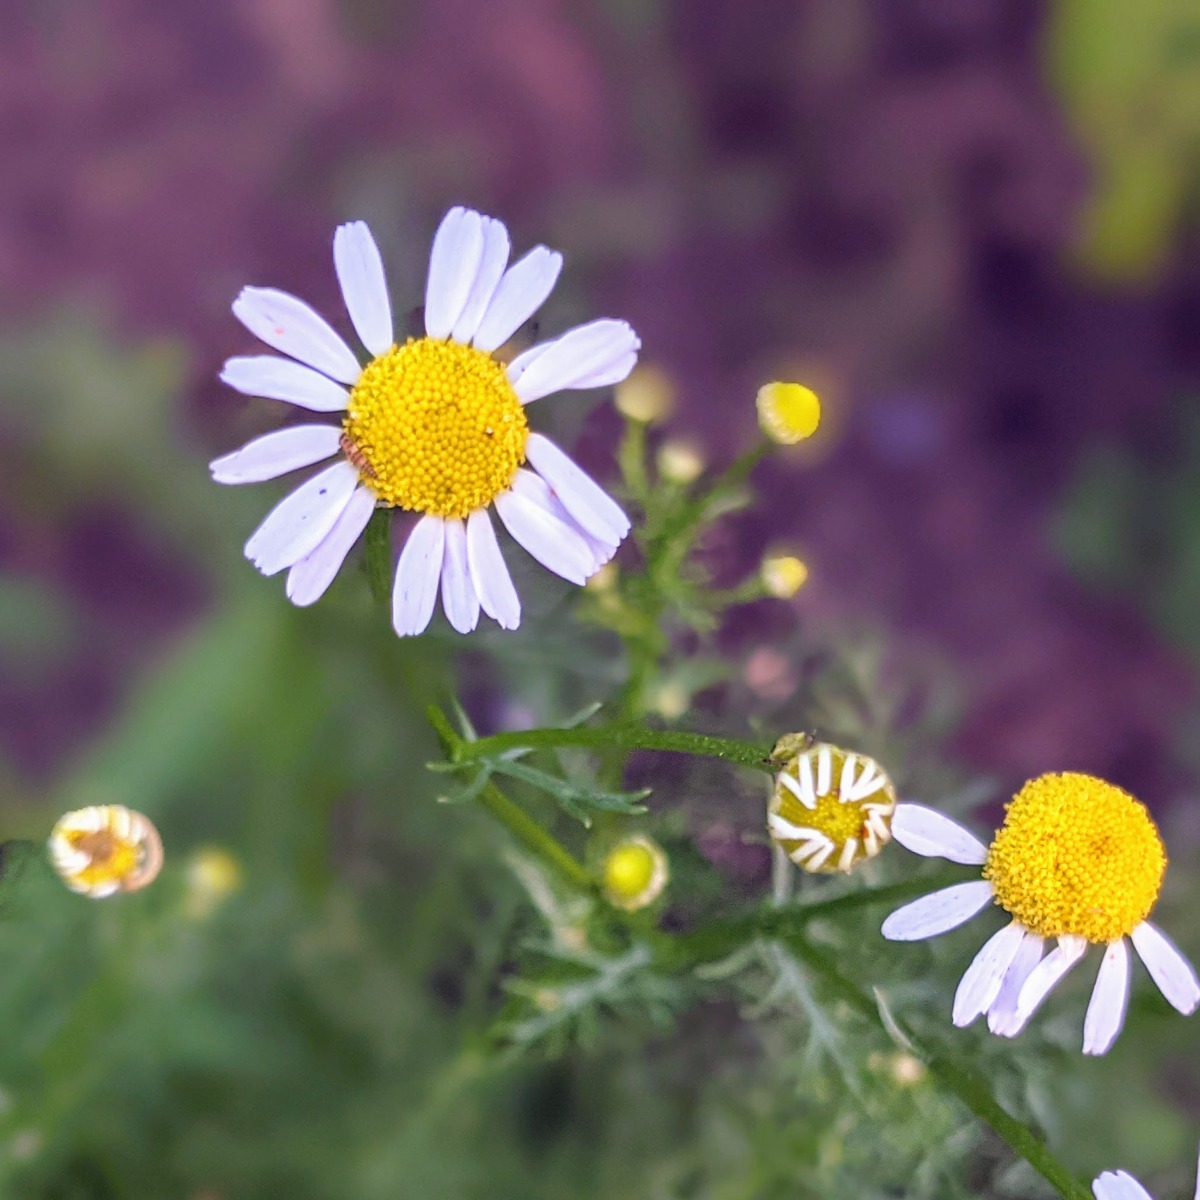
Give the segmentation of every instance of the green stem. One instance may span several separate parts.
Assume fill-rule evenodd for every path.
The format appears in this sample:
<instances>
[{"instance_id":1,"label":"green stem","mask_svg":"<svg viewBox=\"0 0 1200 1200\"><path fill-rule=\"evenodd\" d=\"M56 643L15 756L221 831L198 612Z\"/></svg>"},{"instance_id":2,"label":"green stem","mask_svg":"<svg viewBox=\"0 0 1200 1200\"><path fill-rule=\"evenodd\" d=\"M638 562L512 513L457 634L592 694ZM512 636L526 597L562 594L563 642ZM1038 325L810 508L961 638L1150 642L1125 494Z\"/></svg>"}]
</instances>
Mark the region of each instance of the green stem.
<instances>
[{"instance_id":1,"label":"green stem","mask_svg":"<svg viewBox=\"0 0 1200 1200\"><path fill-rule=\"evenodd\" d=\"M1046 1146L1029 1127L1014 1117L995 1100L982 1077L948 1058L940 1051L904 1029L903 1038L941 1086L957 1097L973 1115L986 1123L1067 1200L1093 1200L1090 1188L1076 1177ZM786 938L789 948L823 979L829 988L862 1016L891 1033L876 1001L841 972L827 952L797 935Z\"/></svg>"},{"instance_id":2,"label":"green stem","mask_svg":"<svg viewBox=\"0 0 1200 1200\"><path fill-rule=\"evenodd\" d=\"M524 848L558 873L574 887L586 893L595 892L595 881L583 865L555 838L493 784L488 782L479 794L478 801ZM472 756L463 754L463 750L477 743L466 741L456 732L440 709L432 705L427 710L428 718L438 734L448 755L453 762L469 761Z\"/></svg>"},{"instance_id":3,"label":"green stem","mask_svg":"<svg viewBox=\"0 0 1200 1200\"><path fill-rule=\"evenodd\" d=\"M632 725L610 725L601 727L564 729L554 728L502 733L467 742L460 739L452 755L452 761L463 762L487 758L512 749L563 746L579 746L597 748L645 749L678 752L695 756L717 758L732 764L774 773L779 767L770 760L770 753L760 745L736 740L681 731L652 730Z\"/></svg>"},{"instance_id":4,"label":"green stem","mask_svg":"<svg viewBox=\"0 0 1200 1200\"><path fill-rule=\"evenodd\" d=\"M365 532L365 564L370 588L375 601L383 606L389 603L392 589L391 533L391 512L386 509L377 509L370 518Z\"/></svg>"}]
</instances>

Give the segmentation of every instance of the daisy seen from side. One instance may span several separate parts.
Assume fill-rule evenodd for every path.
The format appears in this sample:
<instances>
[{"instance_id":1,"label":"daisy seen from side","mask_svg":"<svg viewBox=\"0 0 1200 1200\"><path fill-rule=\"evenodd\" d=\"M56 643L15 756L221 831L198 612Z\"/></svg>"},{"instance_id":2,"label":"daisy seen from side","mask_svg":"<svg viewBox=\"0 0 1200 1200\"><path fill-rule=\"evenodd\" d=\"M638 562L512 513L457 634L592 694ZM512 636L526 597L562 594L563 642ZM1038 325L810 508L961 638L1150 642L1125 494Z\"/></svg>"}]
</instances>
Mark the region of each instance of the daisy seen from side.
<instances>
[{"instance_id":1,"label":"daisy seen from side","mask_svg":"<svg viewBox=\"0 0 1200 1200\"><path fill-rule=\"evenodd\" d=\"M365 366L338 333L302 300L272 288L245 287L233 305L234 314L255 336L282 354L230 358L221 379L244 394L276 399L316 413L341 415L341 424L298 424L274 431L211 463L214 480L227 484L257 483L336 458L279 502L246 543L245 554L266 576L287 570L287 595L296 605L310 605L325 592L378 506L419 514L396 562L392 603L393 626L400 636L421 634L431 619L439 593L449 623L462 634L475 629L482 611L507 630L519 626L521 605L497 540L491 509L519 545L551 572L579 585L610 560L631 526L622 509L551 440L529 428L524 406L555 391L606 386L624 380L636 363L640 342L628 323L604 318L580 325L503 363L494 354L549 296L561 269L563 256L540 245L510 266L510 239L503 222L457 206L445 215L433 240L425 296L425 336L397 343L381 256L367 225L359 220L336 229L333 260L350 321L370 357Z\"/></svg>"},{"instance_id":2,"label":"daisy seen from side","mask_svg":"<svg viewBox=\"0 0 1200 1200\"><path fill-rule=\"evenodd\" d=\"M1093 944L1103 946L1103 956L1084 1021L1083 1053L1097 1055L1108 1051L1123 1025L1130 985L1129 940L1167 1002L1187 1016L1200 1004L1200 983L1189 961L1148 918L1157 900L1167 861L1159 832L1145 807L1122 789L1082 773L1042 775L1026 784L1006 807L1005 821L988 847L947 816L918 804L898 804L892 823L893 838L914 853L982 867L982 878L936 891L896 910L884 921L883 935L892 940L920 940L952 930L995 903L1011 920L986 942L966 971L955 994L952 1016L955 1025L964 1027L985 1014L992 1033L1016 1037L1049 994Z\"/></svg>"}]
</instances>

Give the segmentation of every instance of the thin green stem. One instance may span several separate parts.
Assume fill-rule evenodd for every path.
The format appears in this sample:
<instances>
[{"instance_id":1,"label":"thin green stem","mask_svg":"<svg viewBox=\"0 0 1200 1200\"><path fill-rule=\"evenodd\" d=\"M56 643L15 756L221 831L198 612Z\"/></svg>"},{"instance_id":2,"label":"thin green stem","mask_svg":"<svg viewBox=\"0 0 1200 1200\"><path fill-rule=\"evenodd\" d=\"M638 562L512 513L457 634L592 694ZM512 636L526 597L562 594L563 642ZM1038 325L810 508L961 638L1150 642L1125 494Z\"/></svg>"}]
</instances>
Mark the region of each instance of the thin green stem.
<instances>
[{"instance_id":1,"label":"thin green stem","mask_svg":"<svg viewBox=\"0 0 1200 1200\"><path fill-rule=\"evenodd\" d=\"M601 727L563 729L553 728L501 733L468 742L461 739L451 759L456 762L472 761L496 755L512 749L565 746L660 750L720 759L735 765L772 772L778 769L762 745L708 735L676 731L653 730L631 725L610 725Z\"/></svg>"},{"instance_id":2,"label":"thin green stem","mask_svg":"<svg viewBox=\"0 0 1200 1200\"><path fill-rule=\"evenodd\" d=\"M391 540L391 512L385 509L378 509L372 515L367 526L365 536L365 563L370 589L376 602L384 606L390 599L392 583Z\"/></svg>"}]
</instances>

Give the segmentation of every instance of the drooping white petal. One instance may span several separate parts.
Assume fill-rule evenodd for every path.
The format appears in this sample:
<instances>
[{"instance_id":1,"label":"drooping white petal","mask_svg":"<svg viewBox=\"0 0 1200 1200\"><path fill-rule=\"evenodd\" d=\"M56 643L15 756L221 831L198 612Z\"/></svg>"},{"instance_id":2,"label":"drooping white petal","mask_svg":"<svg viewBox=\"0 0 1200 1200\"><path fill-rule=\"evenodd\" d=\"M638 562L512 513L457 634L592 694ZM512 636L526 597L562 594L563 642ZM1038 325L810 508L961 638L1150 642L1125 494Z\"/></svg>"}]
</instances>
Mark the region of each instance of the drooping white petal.
<instances>
[{"instance_id":1,"label":"drooping white petal","mask_svg":"<svg viewBox=\"0 0 1200 1200\"><path fill-rule=\"evenodd\" d=\"M533 501L555 517L585 545L590 556L591 562L588 572L589 577L612 559L619 545L619 539L598 538L580 526L562 504L560 499L542 477L531 471L522 470L517 472L512 484L513 491Z\"/></svg>"},{"instance_id":2,"label":"drooping white petal","mask_svg":"<svg viewBox=\"0 0 1200 1200\"><path fill-rule=\"evenodd\" d=\"M992 1033L1001 1036L1013 1037L1018 1030L1014 1025L1020 991L1029 975L1041 960L1044 952L1044 939L1030 931L1026 930L1018 951L1004 978L998 995L987 1012L988 1026Z\"/></svg>"},{"instance_id":3,"label":"drooping white petal","mask_svg":"<svg viewBox=\"0 0 1200 1200\"><path fill-rule=\"evenodd\" d=\"M358 482L357 472L351 464L341 461L327 468L296 489L277 504L245 545L245 554L264 575L272 575L294 564L314 549L329 532L348 503Z\"/></svg>"},{"instance_id":4,"label":"drooping white petal","mask_svg":"<svg viewBox=\"0 0 1200 1200\"><path fill-rule=\"evenodd\" d=\"M340 427L324 425L299 425L278 430L253 440L241 448L210 463L210 470L215 481L226 484L238 484L265 481L321 461L338 452L341 433Z\"/></svg>"},{"instance_id":5,"label":"drooping white petal","mask_svg":"<svg viewBox=\"0 0 1200 1200\"><path fill-rule=\"evenodd\" d=\"M311 307L290 294L271 288L245 287L232 306L234 314L250 332L272 347L336 380L349 384L357 380L361 371L359 362L345 341Z\"/></svg>"},{"instance_id":6,"label":"drooping white petal","mask_svg":"<svg viewBox=\"0 0 1200 1200\"><path fill-rule=\"evenodd\" d=\"M1129 956L1123 938L1109 944L1106 948L1085 1017L1083 1051L1087 1055L1101 1055L1107 1052L1123 1025L1129 992Z\"/></svg>"},{"instance_id":7,"label":"drooping white petal","mask_svg":"<svg viewBox=\"0 0 1200 1200\"><path fill-rule=\"evenodd\" d=\"M300 607L311 605L324 594L369 521L375 508L376 496L367 486L359 486L330 531L316 548L292 566L287 577L286 592L292 603Z\"/></svg>"},{"instance_id":8,"label":"drooping white petal","mask_svg":"<svg viewBox=\"0 0 1200 1200\"><path fill-rule=\"evenodd\" d=\"M467 518L467 544L469 574L483 611L505 629L515 629L519 626L521 613L520 602L498 544L492 523L486 509L478 509Z\"/></svg>"},{"instance_id":9,"label":"drooping white petal","mask_svg":"<svg viewBox=\"0 0 1200 1200\"><path fill-rule=\"evenodd\" d=\"M393 344L394 336L391 307L381 255L368 226L362 220L341 225L335 232L334 243L335 266L346 307L359 337L371 354L377 356L386 352Z\"/></svg>"},{"instance_id":10,"label":"drooping white petal","mask_svg":"<svg viewBox=\"0 0 1200 1200\"><path fill-rule=\"evenodd\" d=\"M982 1014L987 1012L999 994L1004 978L1019 950L1026 930L1014 920L995 934L985 943L964 974L956 991L952 1013L953 1024L960 1027L968 1025Z\"/></svg>"},{"instance_id":11,"label":"drooping white petal","mask_svg":"<svg viewBox=\"0 0 1200 1200\"><path fill-rule=\"evenodd\" d=\"M1081 937L1067 935L1059 938L1055 947L1029 974L1018 996L1016 1011L1010 1026L1012 1031L1004 1036L1014 1036L1022 1029L1056 984L1063 978L1085 953L1088 943Z\"/></svg>"},{"instance_id":12,"label":"drooping white petal","mask_svg":"<svg viewBox=\"0 0 1200 1200\"><path fill-rule=\"evenodd\" d=\"M517 355L506 367L506 374L510 383L515 385L526 369L539 357L555 344L552 340L535 344Z\"/></svg>"},{"instance_id":13,"label":"drooping white petal","mask_svg":"<svg viewBox=\"0 0 1200 1200\"><path fill-rule=\"evenodd\" d=\"M966 865L980 865L987 860L987 848L975 836L942 813L924 806L905 802L897 805L893 815L892 830L894 838L913 853L928 857L938 857Z\"/></svg>"},{"instance_id":14,"label":"drooping white petal","mask_svg":"<svg viewBox=\"0 0 1200 1200\"><path fill-rule=\"evenodd\" d=\"M592 572L593 554L580 533L560 518L548 503L540 503L528 493L533 491L527 483L519 489L515 486L497 496L494 502L498 514L513 538L547 569L576 584L583 584ZM534 476L543 487L545 482Z\"/></svg>"},{"instance_id":15,"label":"drooping white petal","mask_svg":"<svg viewBox=\"0 0 1200 1200\"><path fill-rule=\"evenodd\" d=\"M537 246L507 269L496 288L475 333L473 343L479 349L490 352L508 340L517 329L537 311L553 289L563 264L562 255L543 246Z\"/></svg>"},{"instance_id":16,"label":"drooping white petal","mask_svg":"<svg viewBox=\"0 0 1200 1200\"><path fill-rule=\"evenodd\" d=\"M427 514L419 520L412 530L397 563L393 593L393 627L399 636L417 635L425 630L432 616L442 570L445 541L445 520Z\"/></svg>"},{"instance_id":17,"label":"drooping white petal","mask_svg":"<svg viewBox=\"0 0 1200 1200\"><path fill-rule=\"evenodd\" d=\"M335 412L346 410L349 395L344 388L326 376L300 363L270 355L234 357L226 360L220 379L243 394L284 401L312 411Z\"/></svg>"},{"instance_id":18,"label":"drooping white petal","mask_svg":"<svg viewBox=\"0 0 1200 1200\"><path fill-rule=\"evenodd\" d=\"M451 626L461 633L468 633L475 629L479 619L480 603L470 577L466 528L462 520L448 518L445 523L445 547L441 578L442 607Z\"/></svg>"},{"instance_id":19,"label":"drooping white petal","mask_svg":"<svg viewBox=\"0 0 1200 1200\"><path fill-rule=\"evenodd\" d=\"M514 389L522 403L528 403L560 390L590 386L589 380L606 377L618 363L622 363L640 348L640 340L627 322L611 319L600 319L575 328L560 336L546 352L535 359L526 367L514 385Z\"/></svg>"},{"instance_id":20,"label":"drooping white petal","mask_svg":"<svg viewBox=\"0 0 1200 1200\"><path fill-rule=\"evenodd\" d=\"M1096 1200L1153 1200L1149 1193L1131 1176L1126 1171L1104 1172L1093 1182L1092 1189Z\"/></svg>"},{"instance_id":21,"label":"drooping white petal","mask_svg":"<svg viewBox=\"0 0 1200 1200\"><path fill-rule=\"evenodd\" d=\"M901 907L888 916L882 927L883 936L889 940L912 941L935 936L955 928L969 920L990 903L993 894L991 884L985 881L971 881L941 889Z\"/></svg>"},{"instance_id":22,"label":"drooping white petal","mask_svg":"<svg viewBox=\"0 0 1200 1200\"><path fill-rule=\"evenodd\" d=\"M1192 1013L1200 1003L1200 982L1190 962L1160 930L1148 921L1144 921L1132 931L1131 938L1139 956L1161 993L1174 1008L1185 1015Z\"/></svg>"},{"instance_id":23,"label":"drooping white petal","mask_svg":"<svg viewBox=\"0 0 1200 1200\"><path fill-rule=\"evenodd\" d=\"M600 540L610 544L619 543L629 532L630 522L616 502L560 449L542 434L532 432L527 439L526 454L529 462L548 484L566 510L580 527Z\"/></svg>"},{"instance_id":24,"label":"drooping white petal","mask_svg":"<svg viewBox=\"0 0 1200 1200\"><path fill-rule=\"evenodd\" d=\"M478 212L461 207L454 207L446 214L438 228L432 246L425 301L425 322L428 335L434 338L448 338L461 315L479 271L484 245L482 217Z\"/></svg>"},{"instance_id":25,"label":"drooping white petal","mask_svg":"<svg viewBox=\"0 0 1200 1200\"><path fill-rule=\"evenodd\" d=\"M463 344L470 343L505 271L510 251L509 235L503 223L497 219L484 216L482 220L483 250L478 270L464 307L451 332L452 339Z\"/></svg>"}]
</instances>

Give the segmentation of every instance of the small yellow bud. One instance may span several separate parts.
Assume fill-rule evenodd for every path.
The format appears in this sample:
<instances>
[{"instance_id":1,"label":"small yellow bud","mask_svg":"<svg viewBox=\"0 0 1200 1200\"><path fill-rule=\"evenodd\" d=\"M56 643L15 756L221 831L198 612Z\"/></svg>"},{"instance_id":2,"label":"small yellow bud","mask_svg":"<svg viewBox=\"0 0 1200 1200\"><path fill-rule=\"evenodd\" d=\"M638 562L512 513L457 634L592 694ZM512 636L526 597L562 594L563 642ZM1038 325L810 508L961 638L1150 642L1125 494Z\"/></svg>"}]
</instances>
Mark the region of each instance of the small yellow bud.
<instances>
[{"instance_id":1,"label":"small yellow bud","mask_svg":"<svg viewBox=\"0 0 1200 1200\"><path fill-rule=\"evenodd\" d=\"M653 903L662 893L669 879L668 861L661 847L651 839L643 835L634 835L620 841L607 855L603 868L603 884L605 896L613 905L629 911L636 911Z\"/></svg>"},{"instance_id":2,"label":"small yellow bud","mask_svg":"<svg viewBox=\"0 0 1200 1200\"><path fill-rule=\"evenodd\" d=\"M608 593L615 589L619 576L619 568L615 562L609 562L601 567L588 578L585 583L586 588L598 593Z\"/></svg>"},{"instance_id":3,"label":"small yellow bud","mask_svg":"<svg viewBox=\"0 0 1200 1200\"><path fill-rule=\"evenodd\" d=\"M242 883L242 870L237 860L225 849L215 846L205 846L195 851L188 863L186 871L187 889L186 910L189 916L195 919L203 919L210 915L228 896L240 888Z\"/></svg>"},{"instance_id":4,"label":"small yellow bud","mask_svg":"<svg viewBox=\"0 0 1200 1200\"><path fill-rule=\"evenodd\" d=\"M93 898L104 898L119 891L130 892L146 886L157 877L163 862L162 842L157 830L146 816L119 805L98 805L67 813L55 824L48 845L52 865L70 889Z\"/></svg>"},{"instance_id":5,"label":"small yellow bud","mask_svg":"<svg viewBox=\"0 0 1200 1200\"><path fill-rule=\"evenodd\" d=\"M663 421L670 415L674 407L674 386L669 376L660 368L650 365L639 365L615 388L615 403L619 412L629 419L647 424L655 424Z\"/></svg>"},{"instance_id":6,"label":"small yellow bud","mask_svg":"<svg viewBox=\"0 0 1200 1200\"><path fill-rule=\"evenodd\" d=\"M694 443L683 440L672 439L665 442L660 448L657 455L657 463L659 474L670 482L682 485L689 484L699 477L707 465L704 456Z\"/></svg>"},{"instance_id":7,"label":"small yellow bud","mask_svg":"<svg viewBox=\"0 0 1200 1200\"><path fill-rule=\"evenodd\" d=\"M762 560L760 576L764 589L770 596L780 599L790 599L803 587L809 576L808 566L800 559L789 555L769 555Z\"/></svg>"},{"instance_id":8,"label":"small yellow bud","mask_svg":"<svg viewBox=\"0 0 1200 1200\"><path fill-rule=\"evenodd\" d=\"M797 383L772 382L759 389L756 400L760 427L771 440L784 445L796 444L812 436L820 424L821 408L819 397L810 389Z\"/></svg>"},{"instance_id":9,"label":"small yellow bud","mask_svg":"<svg viewBox=\"0 0 1200 1200\"><path fill-rule=\"evenodd\" d=\"M676 720L689 710L691 699L690 692L680 683L672 681L661 685L652 697L651 708L668 721Z\"/></svg>"}]
</instances>

